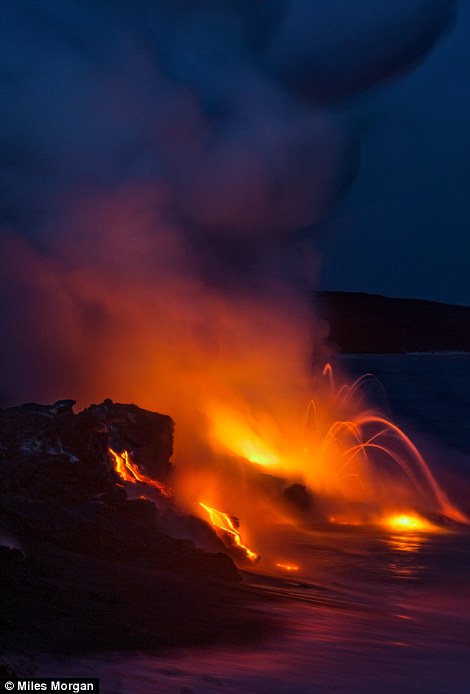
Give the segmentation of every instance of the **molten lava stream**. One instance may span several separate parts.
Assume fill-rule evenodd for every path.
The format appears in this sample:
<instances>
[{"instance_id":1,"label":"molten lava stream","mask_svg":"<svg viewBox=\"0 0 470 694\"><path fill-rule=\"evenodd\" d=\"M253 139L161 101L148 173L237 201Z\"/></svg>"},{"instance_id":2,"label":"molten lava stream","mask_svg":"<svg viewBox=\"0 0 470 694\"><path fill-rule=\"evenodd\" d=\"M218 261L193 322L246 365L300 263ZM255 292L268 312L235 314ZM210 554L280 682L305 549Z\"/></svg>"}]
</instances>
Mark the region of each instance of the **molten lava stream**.
<instances>
[{"instance_id":1,"label":"molten lava stream","mask_svg":"<svg viewBox=\"0 0 470 694\"><path fill-rule=\"evenodd\" d=\"M114 468L117 473L123 480L134 484L138 482L156 488L165 496L170 497L173 495L173 491L168 487L145 475L140 472L136 464L132 463L128 452L124 451L120 454L119 454L109 447L108 450L112 457L114 464Z\"/></svg>"},{"instance_id":2,"label":"molten lava stream","mask_svg":"<svg viewBox=\"0 0 470 694\"><path fill-rule=\"evenodd\" d=\"M206 510L209 515L210 520L213 526L219 531L223 538L228 537L233 544L233 546L242 552L251 562L259 562L260 556L251 550L245 545L242 543L241 538L234 521L230 516L214 508L208 506L202 502L199 502L199 505Z\"/></svg>"}]
</instances>

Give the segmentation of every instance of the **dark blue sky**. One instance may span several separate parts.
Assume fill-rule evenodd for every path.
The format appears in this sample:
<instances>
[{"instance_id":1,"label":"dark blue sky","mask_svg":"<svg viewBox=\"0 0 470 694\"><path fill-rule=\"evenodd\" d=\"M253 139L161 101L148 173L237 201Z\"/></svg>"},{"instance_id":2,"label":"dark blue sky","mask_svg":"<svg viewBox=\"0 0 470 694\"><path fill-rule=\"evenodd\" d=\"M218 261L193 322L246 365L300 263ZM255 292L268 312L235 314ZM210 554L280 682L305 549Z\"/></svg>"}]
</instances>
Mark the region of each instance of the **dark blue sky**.
<instances>
[{"instance_id":1,"label":"dark blue sky","mask_svg":"<svg viewBox=\"0 0 470 694\"><path fill-rule=\"evenodd\" d=\"M321 276L313 280L324 288L362 291L470 304L470 287L467 279L469 211L469 91L470 1L462 0L455 27L448 24L457 5L450 0L216 0L123 0L118 3L108 0L6 0L3 20L3 126L0 134L2 227L61 262L70 254L77 211L88 205L89 195L118 198L131 186L148 192L148 205L164 211L185 238L202 249L211 276L229 275L237 264L237 284L255 276L275 282L276 274L296 277L292 262L282 263L298 230L310 230L313 248L320 249ZM84 260L92 250L84 235L79 252ZM151 234L159 235L159 225L149 220Z\"/></svg>"},{"instance_id":2,"label":"dark blue sky","mask_svg":"<svg viewBox=\"0 0 470 694\"><path fill-rule=\"evenodd\" d=\"M442 38L420 67L400 80L369 92L344 109L343 116L357 132L361 143L361 163L357 178L332 218L323 227L320 245L322 252L322 288L370 292L399 297L414 297L469 305L470 299L470 1L460 2L457 22Z\"/></svg>"},{"instance_id":3,"label":"dark blue sky","mask_svg":"<svg viewBox=\"0 0 470 694\"><path fill-rule=\"evenodd\" d=\"M152 369L157 351L164 366L175 335L182 333L191 364L199 350L212 359L220 345L235 343L218 332L226 323L225 313L235 312L234 326L251 316L280 312L284 334L298 337L307 350L307 291L317 286L470 304L468 279L469 117L469 2L464 2L457 25L449 31L456 4L451 0L99 0L4 0L0 27L2 110L0 137L0 357L5 402L79 394L86 399L112 392L124 363L129 384L139 370ZM280 332L276 318L262 339L277 345ZM116 335L139 336L120 345ZM323 326L316 326L315 339L323 340Z\"/></svg>"}]
</instances>

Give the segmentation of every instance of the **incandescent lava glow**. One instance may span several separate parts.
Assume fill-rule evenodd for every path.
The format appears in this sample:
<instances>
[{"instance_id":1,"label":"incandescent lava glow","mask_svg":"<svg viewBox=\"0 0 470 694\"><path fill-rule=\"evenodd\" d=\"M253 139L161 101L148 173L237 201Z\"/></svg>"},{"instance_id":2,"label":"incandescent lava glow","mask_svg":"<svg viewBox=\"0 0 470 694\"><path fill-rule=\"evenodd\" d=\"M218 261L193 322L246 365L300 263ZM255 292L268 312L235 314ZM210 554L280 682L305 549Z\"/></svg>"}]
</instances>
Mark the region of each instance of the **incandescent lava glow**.
<instances>
[{"instance_id":1,"label":"incandescent lava glow","mask_svg":"<svg viewBox=\"0 0 470 694\"><path fill-rule=\"evenodd\" d=\"M162 495L169 497L173 495L172 490L161 483L141 473L136 464L131 461L128 451L124 451L120 454L108 447L108 451L112 457L114 468L117 473L123 480L134 484L138 482L158 489Z\"/></svg>"},{"instance_id":2,"label":"incandescent lava glow","mask_svg":"<svg viewBox=\"0 0 470 694\"><path fill-rule=\"evenodd\" d=\"M315 384L316 401L307 398L304 389L290 391L285 383L269 392L268 381L260 391L253 372L248 382L243 382L246 397L230 398L230 389L222 389L219 397L208 396L203 411L202 427L186 417L183 421L184 436L177 437L177 463L171 489L141 472L128 453L109 450L116 472L125 482L146 484L168 497L185 513L198 515L210 524L236 561L258 562L261 555L270 557L271 569L293 574L301 569L293 562L273 559L282 556L286 550L283 532L294 527L301 535L328 522L334 525L357 526L380 524L392 537L399 537L400 547L412 552L417 542L414 538L440 530L426 518L436 514L460 524L468 524L468 519L448 498L412 440L377 409L371 409L362 389L375 377L366 375L349 385L328 365ZM242 520L249 546L241 538L238 519L220 509L232 509ZM419 508L422 515L408 509Z\"/></svg>"},{"instance_id":3,"label":"incandescent lava glow","mask_svg":"<svg viewBox=\"0 0 470 694\"><path fill-rule=\"evenodd\" d=\"M240 450L243 456L247 458L249 461L263 466L264 465L268 466L272 465L276 465L278 461L275 455L269 452L264 450L256 444L251 441L243 441L240 445Z\"/></svg>"},{"instance_id":4,"label":"incandescent lava glow","mask_svg":"<svg viewBox=\"0 0 470 694\"><path fill-rule=\"evenodd\" d=\"M218 405L213 410L211 414L213 439L220 442L221 447L252 462L262 466L276 466L279 462L279 455L272 450L266 441L267 432L259 433L260 429L259 424L251 425L244 421L240 414Z\"/></svg>"},{"instance_id":5,"label":"incandescent lava glow","mask_svg":"<svg viewBox=\"0 0 470 694\"><path fill-rule=\"evenodd\" d=\"M291 572L296 572L298 571L300 567L298 565L292 564L276 563L276 567L277 567L286 571Z\"/></svg>"},{"instance_id":6,"label":"incandescent lava glow","mask_svg":"<svg viewBox=\"0 0 470 694\"><path fill-rule=\"evenodd\" d=\"M320 511L322 499L326 500L321 510L333 523L368 524L372 517L382 517L392 495L397 506L407 507L419 505L426 512L440 514L458 523L468 524L468 519L449 499L433 475L427 463L411 439L395 424L377 409L370 408L363 391L371 382L377 385L377 379L371 374L364 375L350 385L341 383L341 374L336 374L330 363L323 369L323 378L316 383L317 400L309 402L306 413L286 395L284 399L270 401L271 412L259 412L255 395L248 406L240 399L237 408L230 404L213 401L207 411L214 451L225 451L242 465L241 458L262 468L261 476L271 476L304 486L313 496ZM254 492L245 479L241 479L235 506L254 535L259 535L259 518L254 517L251 509ZM218 479L216 504L228 503L227 495L233 495L233 478L227 483ZM405 529L425 529L423 523L409 521L398 521L396 526Z\"/></svg>"},{"instance_id":7,"label":"incandescent lava glow","mask_svg":"<svg viewBox=\"0 0 470 694\"><path fill-rule=\"evenodd\" d=\"M392 531L401 532L433 532L437 531L437 528L425 519L416 515L399 514L388 517L384 522L384 525Z\"/></svg>"},{"instance_id":8,"label":"incandescent lava glow","mask_svg":"<svg viewBox=\"0 0 470 694\"><path fill-rule=\"evenodd\" d=\"M209 515L210 520L213 526L220 531L224 539L228 537L235 547L239 549L250 561L257 562L261 557L242 543L240 535L237 529L236 522L229 515L224 513L201 502L199 504Z\"/></svg>"}]
</instances>

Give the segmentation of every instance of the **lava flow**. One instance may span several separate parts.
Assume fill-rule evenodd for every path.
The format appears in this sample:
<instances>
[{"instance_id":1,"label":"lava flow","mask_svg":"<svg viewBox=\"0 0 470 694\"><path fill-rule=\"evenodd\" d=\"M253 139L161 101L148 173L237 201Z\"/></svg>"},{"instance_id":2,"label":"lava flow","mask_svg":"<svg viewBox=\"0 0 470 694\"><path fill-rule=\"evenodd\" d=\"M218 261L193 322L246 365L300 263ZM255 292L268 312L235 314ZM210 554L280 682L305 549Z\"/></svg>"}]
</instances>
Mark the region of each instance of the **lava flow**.
<instances>
[{"instance_id":1,"label":"lava flow","mask_svg":"<svg viewBox=\"0 0 470 694\"><path fill-rule=\"evenodd\" d=\"M159 482L141 473L136 464L131 462L128 451L124 451L120 454L109 448L108 450L112 457L114 462L114 468L118 475L126 482L135 483L139 482L158 489L164 496L171 497L173 493L172 490Z\"/></svg>"},{"instance_id":2,"label":"lava flow","mask_svg":"<svg viewBox=\"0 0 470 694\"><path fill-rule=\"evenodd\" d=\"M221 531L224 536L228 535L235 548L241 551L250 561L255 562L259 561L260 556L251 550L245 545L242 543L240 535L237 529L239 523L234 518L214 508L212 508L199 501L199 505L206 510L209 515L210 520L213 526Z\"/></svg>"},{"instance_id":3,"label":"lava flow","mask_svg":"<svg viewBox=\"0 0 470 694\"><path fill-rule=\"evenodd\" d=\"M229 548L234 548L251 561L256 563L261 557L242 543L240 535L237 529L238 523L234 518L199 501L199 505L207 511L211 523L222 538ZM108 450L112 457L116 473L126 482L135 483L139 482L158 489L165 497L173 497L173 490L157 481L141 473L136 464L132 463L128 451L124 451L120 454L110 448Z\"/></svg>"},{"instance_id":4,"label":"lava flow","mask_svg":"<svg viewBox=\"0 0 470 694\"><path fill-rule=\"evenodd\" d=\"M290 572L295 572L299 570L299 566L294 564L293 564L276 563L276 567L284 570Z\"/></svg>"}]
</instances>

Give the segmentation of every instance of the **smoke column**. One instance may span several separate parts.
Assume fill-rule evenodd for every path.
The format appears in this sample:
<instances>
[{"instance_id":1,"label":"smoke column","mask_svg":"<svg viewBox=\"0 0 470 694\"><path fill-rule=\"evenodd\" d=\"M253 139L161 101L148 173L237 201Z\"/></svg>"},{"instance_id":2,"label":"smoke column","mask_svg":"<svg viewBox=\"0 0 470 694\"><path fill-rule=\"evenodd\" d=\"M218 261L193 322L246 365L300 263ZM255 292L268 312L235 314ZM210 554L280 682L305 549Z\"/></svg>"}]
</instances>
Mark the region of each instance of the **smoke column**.
<instances>
[{"instance_id":1,"label":"smoke column","mask_svg":"<svg viewBox=\"0 0 470 694\"><path fill-rule=\"evenodd\" d=\"M121 2L82 0L10 0L3 9L2 65L3 96L1 225L2 405L76 397L83 406L107 396L166 412L182 423L196 412L209 419L213 410L232 412L243 405L248 417L264 417L268 428L282 427L285 402L308 402L311 350L321 350L328 329L313 318L303 296L314 283L316 260L307 254L301 239L328 215L353 178L359 162L358 143L343 129L334 112L344 99L402 74L424 57L451 21L453 4L447 0L343 0L252 2L248 0L125 0Z\"/></svg>"}]
</instances>

